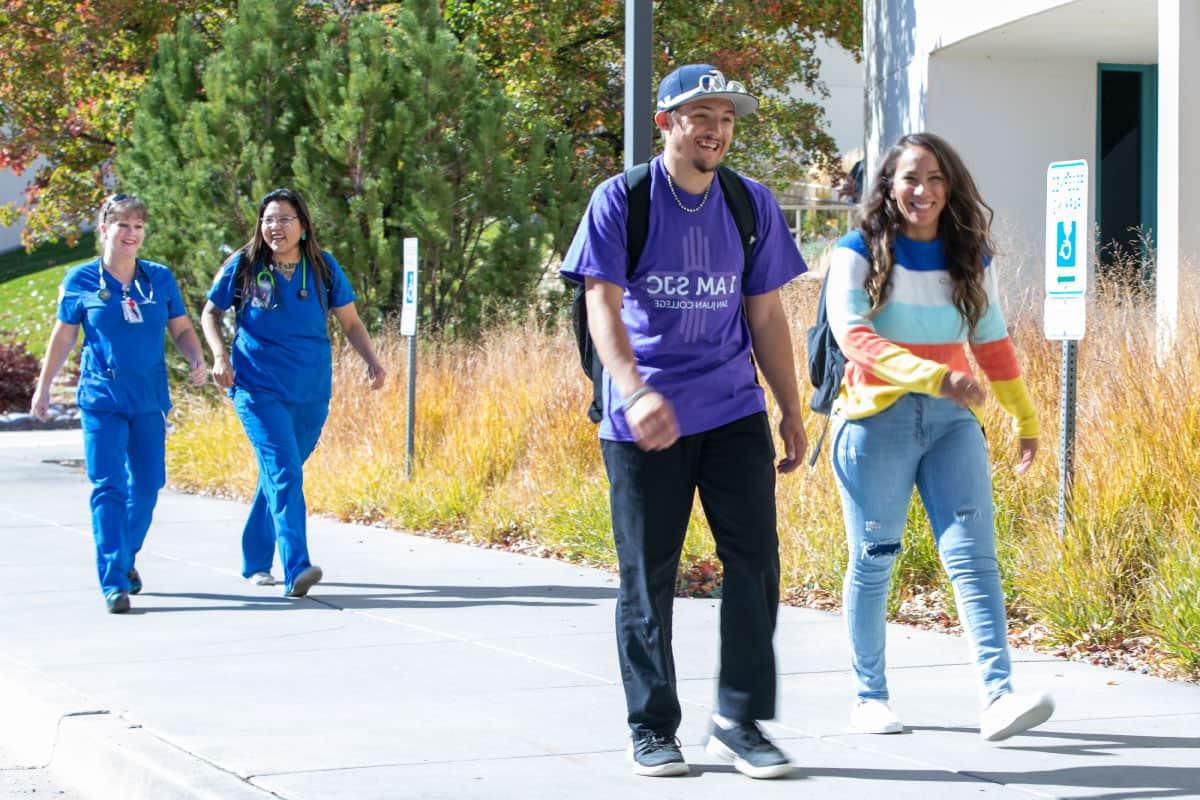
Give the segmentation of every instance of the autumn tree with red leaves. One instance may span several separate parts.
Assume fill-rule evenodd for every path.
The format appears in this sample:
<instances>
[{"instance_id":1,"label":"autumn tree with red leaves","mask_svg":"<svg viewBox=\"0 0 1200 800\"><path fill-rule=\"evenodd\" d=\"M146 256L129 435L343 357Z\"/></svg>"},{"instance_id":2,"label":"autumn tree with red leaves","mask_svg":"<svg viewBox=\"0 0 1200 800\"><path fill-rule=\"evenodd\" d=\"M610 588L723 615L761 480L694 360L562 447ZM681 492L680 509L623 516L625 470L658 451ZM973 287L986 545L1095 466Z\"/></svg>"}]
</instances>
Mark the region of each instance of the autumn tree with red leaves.
<instances>
[{"instance_id":1,"label":"autumn tree with red leaves","mask_svg":"<svg viewBox=\"0 0 1200 800\"><path fill-rule=\"evenodd\" d=\"M201 30L216 31L234 0L7 0L0 9L0 153L0 167L21 174L34 166L23 209L11 204L0 208L0 223L11 224L22 210L28 215L23 239L27 247L64 238L73 242L111 184L110 163L120 139L127 135L138 92L145 80L159 33L172 29L179 16L193 16Z\"/></svg>"},{"instance_id":2,"label":"autumn tree with red leaves","mask_svg":"<svg viewBox=\"0 0 1200 800\"><path fill-rule=\"evenodd\" d=\"M740 123L729 163L779 190L802 175L807 165L831 166L836 151L819 104L789 95L789 88L800 87L821 94L815 46L822 37L857 53L861 42L861 0L763 0L736 2L695 2L691 0L660 0L654 3L653 62L655 80L683 63L712 62L729 78L740 80L764 100L759 114ZM459 35L477 37L482 55L527 119L543 122L552 130L569 132L575 147L580 178L592 185L620 169L623 151L625 1L614 0L446 0L445 16ZM650 127L655 87L646 87L645 124Z\"/></svg>"}]
</instances>

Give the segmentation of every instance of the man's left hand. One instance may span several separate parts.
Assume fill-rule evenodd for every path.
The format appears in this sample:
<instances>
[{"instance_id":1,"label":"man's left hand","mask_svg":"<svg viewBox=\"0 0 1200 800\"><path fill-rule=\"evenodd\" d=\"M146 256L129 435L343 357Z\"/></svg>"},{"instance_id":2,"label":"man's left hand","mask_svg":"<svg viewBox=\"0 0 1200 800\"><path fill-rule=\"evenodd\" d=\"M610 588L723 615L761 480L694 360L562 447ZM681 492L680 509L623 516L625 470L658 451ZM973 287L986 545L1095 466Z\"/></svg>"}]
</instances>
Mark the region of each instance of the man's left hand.
<instances>
[{"instance_id":1,"label":"man's left hand","mask_svg":"<svg viewBox=\"0 0 1200 800\"><path fill-rule=\"evenodd\" d=\"M777 473L784 474L794 471L803 461L805 452L807 448L807 439L802 420L799 415L783 415L779 425L779 432L784 448L785 456L777 465Z\"/></svg>"}]
</instances>

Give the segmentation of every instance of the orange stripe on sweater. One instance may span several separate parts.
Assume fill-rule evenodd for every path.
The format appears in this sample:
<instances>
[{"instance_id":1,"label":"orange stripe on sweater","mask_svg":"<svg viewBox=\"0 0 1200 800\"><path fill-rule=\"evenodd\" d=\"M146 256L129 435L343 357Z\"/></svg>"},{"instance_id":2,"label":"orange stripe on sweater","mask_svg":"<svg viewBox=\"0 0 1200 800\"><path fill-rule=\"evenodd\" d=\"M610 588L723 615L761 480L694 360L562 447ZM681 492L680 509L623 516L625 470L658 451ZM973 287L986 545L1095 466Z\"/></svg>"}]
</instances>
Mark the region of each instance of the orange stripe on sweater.
<instances>
[{"instance_id":1,"label":"orange stripe on sweater","mask_svg":"<svg viewBox=\"0 0 1200 800\"><path fill-rule=\"evenodd\" d=\"M849 328L846 334L847 356L853 360L860 360L868 369L877 360L891 354L894 348L903 348L918 357L949 365L955 369L967 369L964 345L960 343L930 344L911 344L900 342L893 342L880 336L873 329L866 326L856 325Z\"/></svg>"},{"instance_id":2,"label":"orange stripe on sweater","mask_svg":"<svg viewBox=\"0 0 1200 800\"><path fill-rule=\"evenodd\" d=\"M1020 377L1021 373L1014 345L1009 337L982 344L972 345L972 351L981 368L991 382L1011 380Z\"/></svg>"}]
</instances>

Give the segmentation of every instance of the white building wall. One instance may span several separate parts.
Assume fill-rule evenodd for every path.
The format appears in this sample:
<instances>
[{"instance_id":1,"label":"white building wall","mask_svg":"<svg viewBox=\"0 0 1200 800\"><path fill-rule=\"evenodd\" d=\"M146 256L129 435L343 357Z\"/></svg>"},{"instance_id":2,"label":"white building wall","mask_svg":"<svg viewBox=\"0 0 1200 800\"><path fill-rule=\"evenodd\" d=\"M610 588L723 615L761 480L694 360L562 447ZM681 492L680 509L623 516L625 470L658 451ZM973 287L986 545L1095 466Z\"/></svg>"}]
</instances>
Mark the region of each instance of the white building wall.
<instances>
[{"instance_id":1,"label":"white building wall","mask_svg":"<svg viewBox=\"0 0 1200 800\"><path fill-rule=\"evenodd\" d=\"M922 0L864 0L864 58L866 66L866 155L868 176L873 172L878 154L903 134L927 128L926 107L931 53L1019 19L1061 6L1069 5L1075 0Z\"/></svg>"},{"instance_id":2,"label":"white building wall","mask_svg":"<svg viewBox=\"0 0 1200 800\"><path fill-rule=\"evenodd\" d=\"M7 170L0 170L0 206L12 202L18 205L24 204L24 191L29 178L30 172L26 171L21 177ZM9 250L20 245L20 237L25 223L22 217L15 225L0 228L0 252Z\"/></svg>"},{"instance_id":3,"label":"white building wall","mask_svg":"<svg viewBox=\"0 0 1200 800\"><path fill-rule=\"evenodd\" d=\"M1200 71L1200 52L1195 45L1200 39L1200 0L1160 0L1159 41L1158 200L1156 300L1160 357L1166 357L1178 335L1180 273L1187 269L1193 279L1200 266L1200 173L1200 155L1195 144L1200 138L1200 106L1197 102Z\"/></svg>"},{"instance_id":4,"label":"white building wall","mask_svg":"<svg viewBox=\"0 0 1200 800\"><path fill-rule=\"evenodd\" d=\"M930 58L926 129L945 137L965 159L983 197L995 212L994 235L1001 252L996 264L1002 268L1010 306L1021 302L1026 290L1040 290L1043 265L1046 168L1049 162L1080 158L1095 164L1096 62L1082 59L1054 61L1006 60L987 58L963 58L937 53ZM1094 210L1095 185L1093 180L1091 206Z\"/></svg>"},{"instance_id":5,"label":"white building wall","mask_svg":"<svg viewBox=\"0 0 1200 800\"><path fill-rule=\"evenodd\" d=\"M855 60L853 54L836 44L823 41L817 45L817 55L821 62L820 78L830 94L825 98L817 97L799 89L795 95L818 103L824 108L830 134L834 138L838 152L844 154L854 150L862 151L864 141L864 63Z\"/></svg>"}]
</instances>

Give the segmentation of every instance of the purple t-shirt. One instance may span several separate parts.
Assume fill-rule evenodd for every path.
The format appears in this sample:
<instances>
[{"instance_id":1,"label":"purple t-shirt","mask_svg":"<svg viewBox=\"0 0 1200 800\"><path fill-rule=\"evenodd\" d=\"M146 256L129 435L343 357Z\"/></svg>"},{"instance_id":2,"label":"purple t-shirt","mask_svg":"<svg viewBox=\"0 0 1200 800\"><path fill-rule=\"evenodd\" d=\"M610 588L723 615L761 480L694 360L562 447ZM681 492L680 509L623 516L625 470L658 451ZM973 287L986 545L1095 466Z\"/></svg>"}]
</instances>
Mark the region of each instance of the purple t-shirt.
<instances>
[{"instance_id":1,"label":"purple t-shirt","mask_svg":"<svg viewBox=\"0 0 1200 800\"><path fill-rule=\"evenodd\" d=\"M776 201L766 187L747 179L757 223L748 273L743 277L744 257L736 224L714 175L708 199L697 214L683 211L671 193L660 155L651 161L649 226L644 249L631 281L626 280L628 258L626 244L627 192L622 174L609 179L596 189L560 271L565 278L579 282L590 276L624 287L621 318L628 331L641 378L672 403L683 436L710 430L765 409L765 400L751 361L751 336L741 308L742 295L761 295L777 289L807 270ZM619 405L624 399L606 371L602 385L603 411L599 434L605 440L634 441ZM702 199L675 186L682 204L694 209Z\"/></svg>"}]
</instances>

